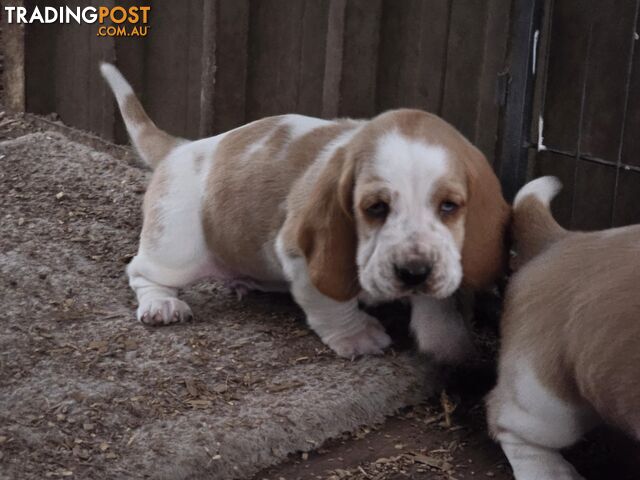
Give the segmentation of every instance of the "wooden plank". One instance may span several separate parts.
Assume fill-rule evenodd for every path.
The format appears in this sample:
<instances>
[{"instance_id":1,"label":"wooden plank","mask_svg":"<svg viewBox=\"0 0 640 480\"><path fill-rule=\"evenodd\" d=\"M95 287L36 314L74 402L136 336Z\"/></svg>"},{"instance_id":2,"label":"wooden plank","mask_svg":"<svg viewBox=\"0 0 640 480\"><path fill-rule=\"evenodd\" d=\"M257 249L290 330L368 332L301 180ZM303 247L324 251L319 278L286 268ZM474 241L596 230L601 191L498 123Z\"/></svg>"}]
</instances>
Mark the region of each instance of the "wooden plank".
<instances>
[{"instance_id":1,"label":"wooden plank","mask_svg":"<svg viewBox=\"0 0 640 480\"><path fill-rule=\"evenodd\" d=\"M218 0L218 8L216 32L216 66L213 117L213 133L217 133L234 128L245 123L246 87L248 52L249 0Z\"/></svg>"},{"instance_id":2,"label":"wooden plank","mask_svg":"<svg viewBox=\"0 0 640 480\"><path fill-rule=\"evenodd\" d=\"M451 20L448 39L447 68L443 94L442 108L441 115L470 139L474 140L476 127L475 120L478 108L479 85L477 81L480 75L484 54L483 42L478 40L484 38L484 31L487 20L487 2L475 2L471 3L454 1L452 5Z\"/></svg>"},{"instance_id":3,"label":"wooden plank","mask_svg":"<svg viewBox=\"0 0 640 480\"><path fill-rule=\"evenodd\" d=\"M149 40L148 36L146 37L121 37L115 38L115 60L117 66L132 86L136 94L143 104L146 104L146 98L147 94L145 82L145 56L146 46ZM117 3L126 8L133 6L151 6L149 17L149 31L148 35L153 35L154 27L153 23L154 13L153 6L150 0L145 1L133 0L121 0ZM116 112L114 116L114 137L116 142L121 143L128 143L128 135L120 114Z\"/></svg>"},{"instance_id":4,"label":"wooden plank","mask_svg":"<svg viewBox=\"0 0 640 480\"><path fill-rule=\"evenodd\" d=\"M298 82L298 96L296 104L296 112L312 116L322 116L323 89L327 44L327 36L329 23L328 19L329 15L330 0L304 0L302 23L302 32L300 62Z\"/></svg>"},{"instance_id":5,"label":"wooden plank","mask_svg":"<svg viewBox=\"0 0 640 480\"><path fill-rule=\"evenodd\" d=\"M340 102L338 112L339 116L347 116L359 118L366 118L374 116L376 112L376 84L378 61L379 31L382 7L382 0L348 0L346 4L344 20L343 61L340 89Z\"/></svg>"},{"instance_id":6,"label":"wooden plank","mask_svg":"<svg viewBox=\"0 0 640 480\"><path fill-rule=\"evenodd\" d=\"M344 56L344 36L346 5L346 0L330 0L328 16L328 26L326 44L325 65L323 82L322 103L322 116L325 118L334 118L338 116L340 105L340 86L341 82Z\"/></svg>"},{"instance_id":7,"label":"wooden plank","mask_svg":"<svg viewBox=\"0 0 640 480\"><path fill-rule=\"evenodd\" d=\"M20 24L3 22L2 33L2 49L0 50L3 55L3 77L2 81L4 89L4 102L8 112L15 113L25 111L25 59L24 26ZM4 6L11 6L18 7L23 6L23 0L9 0L4 2Z\"/></svg>"},{"instance_id":8,"label":"wooden plank","mask_svg":"<svg viewBox=\"0 0 640 480\"><path fill-rule=\"evenodd\" d=\"M200 138L200 132L201 95L203 42L203 23L202 19L205 0L190 0L185 2L189 7L188 12L186 29L188 32L188 45L186 58L187 64L187 88L186 95L187 117L186 124L187 134L190 138Z\"/></svg>"},{"instance_id":9,"label":"wooden plank","mask_svg":"<svg viewBox=\"0 0 640 480\"><path fill-rule=\"evenodd\" d=\"M45 75L48 79L53 75L54 96L53 109L67 125L85 129L109 139L113 139L113 103L108 100L107 86L100 77L98 63L100 59L113 60L113 37L97 37L97 26L92 24L78 24L71 22L49 32L48 41L53 43L53 69ZM86 6L87 2L79 0L70 0L69 7ZM94 0L90 3L95 6L99 5L112 6L114 1L100 2Z\"/></svg>"},{"instance_id":10,"label":"wooden plank","mask_svg":"<svg viewBox=\"0 0 640 480\"><path fill-rule=\"evenodd\" d=\"M640 201L638 189L638 185L640 185L640 172L621 170L618 183L618 190L616 193L616 203L614 212L613 225L615 227L640 223Z\"/></svg>"},{"instance_id":11,"label":"wooden plank","mask_svg":"<svg viewBox=\"0 0 640 480\"><path fill-rule=\"evenodd\" d=\"M302 22L304 11L304 2L297 0L261 0L251 4L249 36L249 57L250 61L248 66L246 116L249 121L272 115L296 112L299 84L302 30Z\"/></svg>"},{"instance_id":12,"label":"wooden plank","mask_svg":"<svg viewBox=\"0 0 640 480\"><path fill-rule=\"evenodd\" d=\"M580 230L595 230L611 227L611 214L614 194L615 180L615 168L582 160L579 160L576 165L575 188L571 227Z\"/></svg>"},{"instance_id":13,"label":"wooden plank","mask_svg":"<svg viewBox=\"0 0 640 480\"><path fill-rule=\"evenodd\" d=\"M590 49L590 58L587 64L587 76L582 124L582 133L580 151L585 154L614 162L618 159L625 106L629 64L634 41L635 25L636 0L612 0L604 6L601 1L593 11L592 41Z\"/></svg>"},{"instance_id":14,"label":"wooden plank","mask_svg":"<svg viewBox=\"0 0 640 480\"><path fill-rule=\"evenodd\" d=\"M100 61L115 62L115 38L109 37L98 37L97 32L97 25L91 25L91 28L84 29L86 36L85 40L88 46L88 56L81 75L87 76L87 86L86 99L88 106L88 127L84 127L105 139L114 140L115 126L115 104L113 100L113 95L100 73L99 68ZM110 8L115 5L115 0L103 0L95 3Z\"/></svg>"},{"instance_id":15,"label":"wooden plank","mask_svg":"<svg viewBox=\"0 0 640 480\"><path fill-rule=\"evenodd\" d=\"M624 129L623 147L621 159L623 164L640 166L640 135L637 134L640 132L640 45L636 43L634 50L632 72L630 80L627 113ZM640 17L637 21L635 32L640 32Z\"/></svg>"},{"instance_id":16,"label":"wooden plank","mask_svg":"<svg viewBox=\"0 0 640 480\"><path fill-rule=\"evenodd\" d=\"M586 67L585 62L587 55L590 28L593 15L593 0L565 0L554 2L551 25L551 33L547 75L547 83L544 112L544 131L545 145L568 152L575 152L577 148L582 106L582 88L585 78Z\"/></svg>"},{"instance_id":17,"label":"wooden plank","mask_svg":"<svg viewBox=\"0 0 640 480\"><path fill-rule=\"evenodd\" d=\"M385 0L383 4L380 39L379 62L377 81L377 108L381 111L399 107L418 108L438 113L440 107L441 93L446 64L447 41L451 0L444 1L440 0Z\"/></svg>"},{"instance_id":18,"label":"wooden plank","mask_svg":"<svg viewBox=\"0 0 640 480\"><path fill-rule=\"evenodd\" d=\"M190 0L179 2L168 0L154 0L152 11L152 33L148 38L146 53L146 63L145 82L146 100L145 105L151 118L162 128L173 134L193 138L197 137L199 133L200 86L201 72L202 24L201 18L202 0Z\"/></svg>"},{"instance_id":19,"label":"wooden plank","mask_svg":"<svg viewBox=\"0 0 640 480\"><path fill-rule=\"evenodd\" d=\"M38 114L47 114L55 110L55 77L52 73L54 69L55 40L60 24L44 24L34 23L25 26L25 105L26 111ZM32 0L25 0L25 6L29 9L36 5L40 5L44 2Z\"/></svg>"},{"instance_id":20,"label":"wooden plank","mask_svg":"<svg viewBox=\"0 0 640 480\"><path fill-rule=\"evenodd\" d=\"M505 67L509 29L510 0L488 0L487 5L487 12L484 36L481 40L483 44L484 51L478 83L478 92L474 131L474 136L471 140L487 157L492 164L496 162L495 155L497 146L500 117L500 106L497 94L497 84L498 76Z\"/></svg>"},{"instance_id":21,"label":"wooden plank","mask_svg":"<svg viewBox=\"0 0 640 480\"><path fill-rule=\"evenodd\" d=\"M213 134L214 124L214 109L215 79L216 67L215 54L217 30L217 13L216 2L210 1L203 4L203 13L202 64L200 106L200 116L199 137L205 137Z\"/></svg>"},{"instance_id":22,"label":"wooden plank","mask_svg":"<svg viewBox=\"0 0 640 480\"><path fill-rule=\"evenodd\" d=\"M511 201L521 186L526 182L528 173L532 169L529 164L530 154L527 144L529 125L531 121L533 106L531 102L534 95L534 79L533 75L535 60L532 50L536 42L536 36L542 26L542 18L543 0L514 0L512 5L507 58L505 64L505 68L498 77L499 103L502 105L499 124L499 139L497 147L498 155L493 165L497 172L501 181L505 198Z\"/></svg>"},{"instance_id":23,"label":"wooden plank","mask_svg":"<svg viewBox=\"0 0 640 480\"><path fill-rule=\"evenodd\" d=\"M68 24L32 24L27 26L28 32L25 41L27 55L25 60L26 78L26 107L29 112L44 114L56 111L62 121L69 125L88 130L108 139L113 139L114 117L113 103L107 87L100 76L98 66L100 60L114 61L114 40L110 37L97 37L97 25L85 24L79 25L72 22ZM91 5L113 6L113 0L99 2L94 0ZM68 6L86 6L87 2L77 0L68 2ZM44 2L29 2L27 8L36 5L43 7Z\"/></svg>"}]
</instances>

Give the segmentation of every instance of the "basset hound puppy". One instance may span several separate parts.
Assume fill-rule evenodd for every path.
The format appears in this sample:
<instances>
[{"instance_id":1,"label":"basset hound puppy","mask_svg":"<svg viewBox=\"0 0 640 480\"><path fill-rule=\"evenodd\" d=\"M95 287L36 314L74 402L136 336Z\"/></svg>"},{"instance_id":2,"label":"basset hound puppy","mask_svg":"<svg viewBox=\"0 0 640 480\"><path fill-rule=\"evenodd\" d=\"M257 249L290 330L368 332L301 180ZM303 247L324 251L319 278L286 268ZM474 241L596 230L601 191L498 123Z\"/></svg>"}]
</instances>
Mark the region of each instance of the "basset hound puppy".
<instances>
[{"instance_id":1,"label":"basset hound puppy","mask_svg":"<svg viewBox=\"0 0 640 480\"><path fill-rule=\"evenodd\" d=\"M144 218L139 250L127 269L131 287L135 290L139 304L137 315L142 323L158 325L190 319L191 308L177 297L177 289L204 277L212 277L236 289L289 290L306 314L309 326L341 357L380 353L391 341L378 321L358 307L359 298L380 301L407 298L413 305L411 326L421 349L446 362L462 359L469 350L469 336L451 296L462 284L475 289L491 284L504 267L504 235L510 211L502 196L500 185L485 157L450 125L434 115L415 110L393 110L369 120L326 120L298 115L283 115L262 119L214 137L193 141L180 140L158 129L147 116L129 84L113 65L103 63L100 70L114 92L134 147L154 172L144 199Z\"/></svg>"},{"instance_id":2,"label":"basset hound puppy","mask_svg":"<svg viewBox=\"0 0 640 480\"><path fill-rule=\"evenodd\" d=\"M575 443L596 424L606 421L640 441L640 297L637 286L640 276L640 225L593 232L570 232L561 227L550 213L549 204L561 187L556 177L542 177L527 184L520 190L514 202L513 225L517 270L508 287L501 326L501 346L497 385L487 398L489 429L500 443L513 468L516 480L577 480L582 478L558 451Z\"/></svg>"}]
</instances>

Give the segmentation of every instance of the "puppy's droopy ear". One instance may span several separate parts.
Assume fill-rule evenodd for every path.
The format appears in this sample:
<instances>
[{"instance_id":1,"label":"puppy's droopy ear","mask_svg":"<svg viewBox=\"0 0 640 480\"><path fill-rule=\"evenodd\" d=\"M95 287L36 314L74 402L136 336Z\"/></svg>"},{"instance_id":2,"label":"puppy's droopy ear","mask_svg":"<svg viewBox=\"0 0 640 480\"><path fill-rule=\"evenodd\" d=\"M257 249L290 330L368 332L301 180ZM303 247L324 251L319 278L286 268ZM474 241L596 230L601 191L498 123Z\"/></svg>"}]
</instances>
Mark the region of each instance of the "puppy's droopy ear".
<instances>
[{"instance_id":1,"label":"puppy's droopy ear","mask_svg":"<svg viewBox=\"0 0 640 480\"><path fill-rule=\"evenodd\" d=\"M325 166L304 205L297 236L298 245L306 258L311 281L320 292L336 301L346 301L356 296L360 289L356 261L357 237L353 211L353 199L355 179L355 161L341 148Z\"/></svg>"},{"instance_id":2,"label":"puppy's droopy ear","mask_svg":"<svg viewBox=\"0 0 640 480\"><path fill-rule=\"evenodd\" d=\"M490 165L482 153L474 147L469 144L469 153L465 161L467 174L468 194L464 244L462 250L463 285L473 289L483 289L488 287L501 275L506 271L507 253L506 236L511 210L503 197L500 184Z\"/></svg>"}]
</instances>

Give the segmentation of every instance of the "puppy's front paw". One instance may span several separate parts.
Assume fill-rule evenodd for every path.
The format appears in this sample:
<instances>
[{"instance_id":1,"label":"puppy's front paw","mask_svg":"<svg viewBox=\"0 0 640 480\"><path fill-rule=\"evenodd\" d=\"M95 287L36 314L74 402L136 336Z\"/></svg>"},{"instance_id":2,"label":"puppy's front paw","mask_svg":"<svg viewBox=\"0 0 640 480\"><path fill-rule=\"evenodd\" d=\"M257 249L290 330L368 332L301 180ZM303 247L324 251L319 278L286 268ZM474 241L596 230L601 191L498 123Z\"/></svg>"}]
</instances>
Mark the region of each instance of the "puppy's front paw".
<instances>
[{"instance_id":1,"label":"puppy's front paw","mask_svg":"<svg viewBox=\"0 0 640 480\"><path fill-rule=\"evenodd\" d=\"M191 309L186 303L176 298L159 298L149 300L140 304L137 311L137 317L143 324L155 326L162 325L166 325L191 320L193 316Z\"/></svg>"},{"instance_id":2,"label":"puppy's front paw","mask_svg":"<svg viewBox=\"0 0 640 480\"><path fill-rule=\"evenodd\" d=\"M432 357L436 362L448 365L459 365L467 362L476 357L477 353L470 337L469 332L464 329L460 329L452 328L451 331L440 331L437 329L431 332L420 332L416 337L418 345L419 351Z\"/></svg>"},{"instance_id":3,"label":"puppy's front paw","mask_svg":"<svg viewBox=\"0 0 640 480\"><path fill-rule=\"evenodd\" d=\"M339 356L347 358L352 358L362 355L378 355L382 354L384 349L388 347L391 343L391 339L385 331L383 326L376 320L372 318L367 318L367 320L360 329L353 333L341 336L336 336L325 341L326 344Z\"/></svg>"}]
</instances>

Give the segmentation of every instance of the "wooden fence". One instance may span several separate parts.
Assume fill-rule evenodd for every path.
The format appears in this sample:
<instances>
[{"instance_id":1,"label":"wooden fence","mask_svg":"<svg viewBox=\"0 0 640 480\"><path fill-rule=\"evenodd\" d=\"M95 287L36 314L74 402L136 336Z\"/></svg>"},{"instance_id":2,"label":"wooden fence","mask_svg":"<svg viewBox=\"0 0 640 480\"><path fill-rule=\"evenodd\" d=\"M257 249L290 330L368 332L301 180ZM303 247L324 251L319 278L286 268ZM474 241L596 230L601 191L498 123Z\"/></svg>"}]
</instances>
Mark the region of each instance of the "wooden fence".
<instances>
[{"instance_id":1,"label":"wooden fence","mask_svg":"<svg viewBox=\"0 0 640 480\"><path fill-rule=\"evenodd\" d=\"M534 175L557 175L565 187L554 205L556 215L562 224L570 228L590 230L640 222L640 93L639 0L613 0L606 2L595 0L557 0L546 4L546 19L542 30L535 113L531 138L532 151L531 166Z\"/></svg>"},{"instance_id":2,"label":"wooden fence","mask_svg":"<svg viewBox=\"0 0 640 480\"><path fill-rule=\"evenodd\" d=\"M434 112L449 120L493 159L496 148L500 106L496 91L497 77L505 64L511 0L186 0L158 0L142 2L151 6L148 36L141 38L116 38L96 36L96 25L27 25L25 33L25 110L36 113L57 112L65 123L95 132L105 138L125 142L126 136L110 95L97 71L99 60L115 62L135 88L152 118L167 131L190 138L213 134L268 115L294 112L329 118L338 116L367 117L395 107L415 107ZM114 0L85 2L64 1L65 5L112 5ZM39 0L26 2L28 6L51 4ZM142 4L128 0L118 5Z\"/></svg>"}]
</instances>

